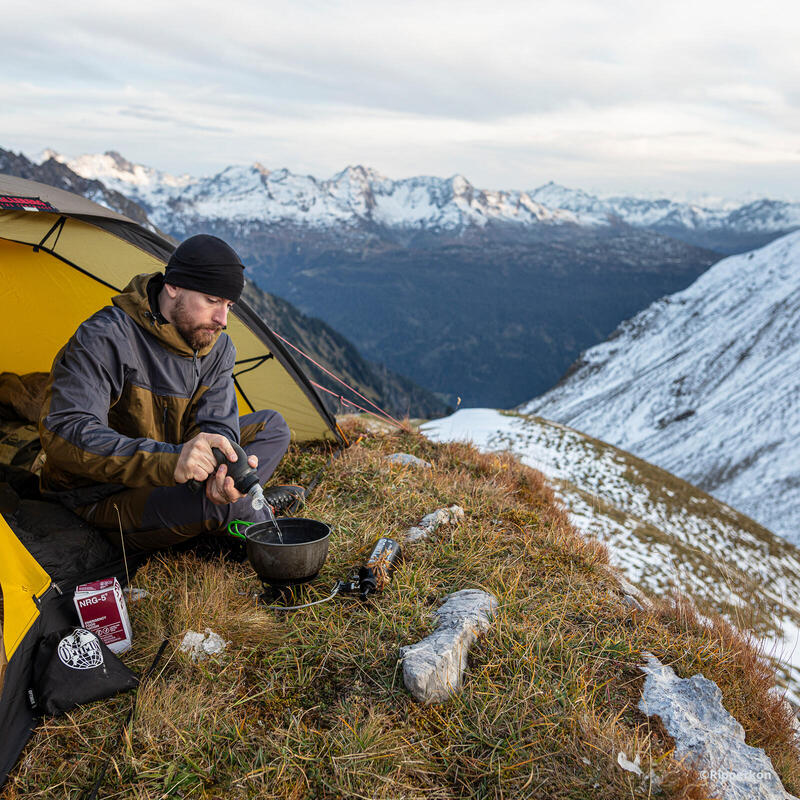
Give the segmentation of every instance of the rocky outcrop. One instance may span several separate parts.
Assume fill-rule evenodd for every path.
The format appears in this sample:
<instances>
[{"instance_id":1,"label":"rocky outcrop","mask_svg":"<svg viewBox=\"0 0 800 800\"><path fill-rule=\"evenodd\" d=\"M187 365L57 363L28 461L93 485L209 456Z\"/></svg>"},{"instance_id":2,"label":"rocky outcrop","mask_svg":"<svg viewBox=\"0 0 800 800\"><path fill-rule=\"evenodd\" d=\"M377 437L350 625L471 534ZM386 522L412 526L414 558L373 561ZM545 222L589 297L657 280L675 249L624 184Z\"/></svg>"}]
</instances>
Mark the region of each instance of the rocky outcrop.
<instances>
[{"instance_id":1,"label":"rocky outcrop","mask_svg":"<svg viewBox=\"0 0 800 800\"><path fill-rule=\"evenodd\" d=\"M715 683L699 674L686 679L679 678L669 666L664 665L652 655L648 655L643 669L647 676L639 709L649 716L659 716L669 734L675 741L675 758L693 766L706 781L716 796L726 800L798 800L785 791L770 759L762 749L747 746L743 726L722 706L722 692Z\"/></svg>"},{"instance_id":2,"label":"rocky outcrop","mask_svg":"<svg viewBox=\"0 0 800 800\"><path fill-rule=\"evenodd\" d=\"M433 612L438 621L437 629L430 635L418 643L401 648L400 655L402 660L404 685L418 701L428 703L440 703L445 701L461 688L466 667L469 648L479 634L488 630L499 603L494 596L481 590L467 589L448 595L444 604Z\"/></svg>"}]
</instances>

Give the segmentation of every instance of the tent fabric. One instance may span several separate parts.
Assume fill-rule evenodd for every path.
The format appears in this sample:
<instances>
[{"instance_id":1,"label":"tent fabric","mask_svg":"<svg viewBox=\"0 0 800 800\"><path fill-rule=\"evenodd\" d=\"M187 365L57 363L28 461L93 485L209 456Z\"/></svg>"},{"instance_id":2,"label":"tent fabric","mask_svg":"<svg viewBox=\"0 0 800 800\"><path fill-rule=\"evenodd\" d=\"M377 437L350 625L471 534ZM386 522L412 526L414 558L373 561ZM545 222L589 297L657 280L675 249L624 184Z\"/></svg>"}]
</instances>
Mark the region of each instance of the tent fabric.
<instances>
[{"instance_id":1,"label":"tent fabric","mask_svg":"<svg viewBox=\"0 0 800 800\"><path fill-rule=\"evenodd\" d=\"M0 786L2 786L35 728L36 719L28 703L27 690L31 682L32 664L39 639L48 633L78 623L71 595L59 595L52 586L40 600L39 613L6 668L0 700Z\"/></svg>"},{"instance_id":2,"label":"tent fabric","mask_svg":"<svg viewBox=\"0 0 800 800\"><path fill-rule=\"evenodd\" d=\"M2 516L0 516L0 577L3 599L3 649L7 660L11 661L17 648L38 616L39 612L36 600L45 594L51 583L50 577L34 559L13 532Z\"/></svg>"},{"instance_id":3,"label":"tent fabric","mask_svg":"<svg viewBox=\"0 0 800 800\"><path fill-rule=\"evenodd\" d=\"M133 221L123 215L95 203L79 195L38 182L9 175L0 174L0 207L7 207L10 203L3 203L3 198L28 198L37 199L51 206L61 213L72 216L86 215L88 217L106 219L135 224ZM19 203L20 208L25 208L24 203Z\"/></svg>"}]
</instances>

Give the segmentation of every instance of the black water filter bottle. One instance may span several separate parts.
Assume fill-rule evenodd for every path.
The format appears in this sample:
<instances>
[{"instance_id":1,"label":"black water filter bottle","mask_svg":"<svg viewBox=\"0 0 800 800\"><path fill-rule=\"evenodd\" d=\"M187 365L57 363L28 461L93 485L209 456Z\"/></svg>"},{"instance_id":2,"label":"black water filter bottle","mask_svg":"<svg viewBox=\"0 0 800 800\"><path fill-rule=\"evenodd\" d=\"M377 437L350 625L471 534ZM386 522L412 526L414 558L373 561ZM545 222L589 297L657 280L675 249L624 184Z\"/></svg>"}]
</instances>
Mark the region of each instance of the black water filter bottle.
<instances>
[{"instance_id":1,"label":"black water filter bottle","mask_svg":"<svg viewBox=\"0 0 800 800\"><path fill-rule=\"evenodd\" d=\"M257 472L248 464L247 454L237 442L229 442L237 455L237 461L231 463L220 448L213 447L212 452L218 465L227 464L228 474L233 478L235 487L241 494L250 494L254 509L258 510L264 507L265 503ZM203 484L199 481L191 479L186 483L193 492L199 491Z\"/></svg>"},{"instance_id":2,"label":"black water filter bottle","mask_svg":"<svg viewBox=\"0 0 800 800\"><path fill-rule=\"evenodd\" d=\"M358 577L360 597L364 601L374 591L382 590L388 584L391 572L399 561L401 554L401 548L398 542L386 537L381 537L375 544L364 565L360 568Z\"/></svg>"}]
</instances>

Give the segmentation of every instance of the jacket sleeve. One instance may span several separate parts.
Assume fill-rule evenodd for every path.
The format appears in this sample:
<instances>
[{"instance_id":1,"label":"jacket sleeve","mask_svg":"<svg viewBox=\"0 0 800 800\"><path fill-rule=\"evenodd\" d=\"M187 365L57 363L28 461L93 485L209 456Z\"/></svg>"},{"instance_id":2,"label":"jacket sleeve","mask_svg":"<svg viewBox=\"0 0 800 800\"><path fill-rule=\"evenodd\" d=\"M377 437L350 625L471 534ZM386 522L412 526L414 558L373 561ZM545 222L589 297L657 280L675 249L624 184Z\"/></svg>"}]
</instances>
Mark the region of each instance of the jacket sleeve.
<instances>
[{"instance_id":1,"label":"jacket sleeve","mask_svg":"<svg viewBox=\"0 0 800 800\"><path fill-rule=\"evenodd\" d=\"M201 377L201 384L198 389L193 414L184 433L184 442L201 432L222 434L230 440L239 443L240 439L239 412L233 375L236 353L233 343L226 337L220 354Z\"/></svg>"},{"instance_id":2,"label":"jacket sleeve","mask_svg":"<svg viewBox=\"0 0 800 800\"><path fill-rule=\"evenodd\" d=\"M39 423L40 436L49 467L101 483L111 483L134 487L174 485L174 472L181 446L144 438L129 438L109 427L108 420L109 409L120 397L124 387L128 349L128 339L123 326L99 313L84 323L55 359Z\"/></svg>"}]
</instances>

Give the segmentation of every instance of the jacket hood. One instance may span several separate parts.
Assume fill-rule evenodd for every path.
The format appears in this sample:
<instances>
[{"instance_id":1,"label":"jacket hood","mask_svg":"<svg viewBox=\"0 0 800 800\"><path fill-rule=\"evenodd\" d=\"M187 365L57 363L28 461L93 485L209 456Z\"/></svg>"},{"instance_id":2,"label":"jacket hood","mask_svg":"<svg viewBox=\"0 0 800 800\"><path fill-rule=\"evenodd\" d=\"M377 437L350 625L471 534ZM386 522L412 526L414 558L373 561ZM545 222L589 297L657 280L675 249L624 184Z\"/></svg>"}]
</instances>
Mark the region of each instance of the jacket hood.
<instances>
[{"instance_id":1,"label":"jacket hood","mask_svg":"<svg viewBox=\"0 0 800 800\"><path fill-rule=\"evenodd\" d=\"M163 284L163 272L136 275L123 290L122 294L112 297L112 303L130 317L141 327L159 340L162 345L172 351L188 357L193 357L195 353L174 325L166 321L157 309L152 309L148 293L148 285L152 279ZM196 351L196 355L201 357L206 355L212 350L222 332L219 332L210 344Z\"/></svg>"}]
</instances>

